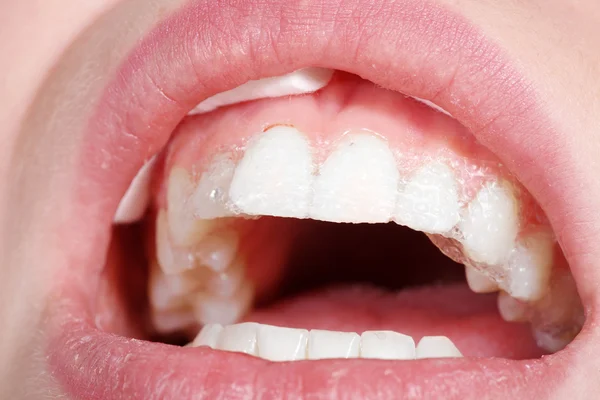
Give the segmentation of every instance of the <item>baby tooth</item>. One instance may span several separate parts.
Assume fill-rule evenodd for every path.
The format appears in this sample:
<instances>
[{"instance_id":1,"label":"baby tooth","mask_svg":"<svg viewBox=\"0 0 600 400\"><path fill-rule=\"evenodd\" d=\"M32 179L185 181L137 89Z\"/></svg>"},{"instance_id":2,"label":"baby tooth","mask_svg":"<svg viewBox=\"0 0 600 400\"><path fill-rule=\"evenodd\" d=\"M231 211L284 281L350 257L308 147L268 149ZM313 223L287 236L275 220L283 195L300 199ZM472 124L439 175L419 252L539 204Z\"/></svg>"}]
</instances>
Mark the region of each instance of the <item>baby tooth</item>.
<instances>
[{"instance_id":1,"label":"baby tooth","mask_svg":"<svg viewBox=\"0 0 600 400\"><path fill-rule=\"evenodd\" d=\"M462 357L461 353L449 338L445 336L426 336L421 339L416 347L416 359L433 358L445 358Z\"/></svg>"},{"instance_id":2,"label":"baby tooth","mask_svg":"<svg viewBox=\"0 0 600 400\"><path fill-rule=\"evenodd\" d=\"M462 220L459 224L463 237L461 241L467 256L473 261L493 265L499 265L504 263L514 246L519 227L518 214L518 206L511 190L496 183L490 183L480 190L476 196L470 203Z\"/></svg>"},{"instance_id":3,"label":"baby tooth","mask_svg":"<svg viewBox=\"0 0 600 400\"><path fill-rule=\"evenodd\" d=\"M549 282L553 261L553 249L554 241L552 236L548 233L539 232L522 238L510 257L508 262L509 276L509 284L506 290L515 298L527 301L534 301L540 299L549 286Z\"/></svg>"},{"instance_id":4,"label":"baby tooth","mask_svg":"<svg viewBox=\"0 0 600 400\"><path fill-rule=\"evenodd\" d=\"M273 361L289 361L306 359L306 354L309 334L307 330L303 329L297 329L265 325L261 325L258 330L257 339L257 355L262 358Z\"/></svg>"},{"instance_id":5,"label":"baby tooth","mask_svg":"<svg viewBox=\"0 0 600 400\"><path fill-rule=\"evenodd\" d=\"M476 293L489 293L494 292L499 290L498 285L490 278L485 275L474 268L469 266L465 266L466 278L468 284L471 290Z\"/></svg>"},{"instance_id":6,"label":"baby tooth","mask_svg":"<svg viewBox=\"0 0 600 400\"><path fill-rule=\"evenodd\" d=\"M219 324L209 324L204 326L200 332L191 344L191 347L207 346L212 348L216 348L217 342L223 330L223 326Z\"/></svg>"},{"instance_id":7,"label":"baby tooth","mask_svg":"<svg viewBox=\"0 0 600 400\"><path fill-rule=\"evenodd\" d=\"M359 356L360 348L360 336L356 333L319 330L310 330L308 342L308 359L314 360L321 359L344 358L355 358Z\"/></svg>"},{"instance_id":8,"label":"baby tooth","mask_svg":"<svg viewBox=\"0 0 600 400\"><path fill-rule=\"evenodd\" d=\"M399 224L405 225L413 229L429 233L442 233L450 231L459 220L459 202L455 179L452 170L442 162L435 162L424 166L415 174L400 193L397 203L396 220Z\"/></svg>"},{"instance_id":9,"label":"baby tooth","mask_svg":"<svg viewBox=\"0 0 600 400\"><path fill-rule=\"evenodd\" d=\"M191 208L194 217L200 219L212 219L236 215L227 207L229 189L235 169L235 165L231 157L226 154L218 154L210 163L207 170L203 173L191 198Z\"/></svg>"},{"instance_id":10,"label":"baby tooth","mask_svg":"<svg viewBox=\"0 0 600 400\"><path fill-rule=\"evenodd\" d=\"M391 331L366 331L361 336L361 357L365 358L406 360L413 359L416 357L414 341L412 337Z\"/></svg>"},{"instance_id":11,"label":"baby tooth","mask_svg":"<svg viewBox=\"0 0 600 400\"><path fill-rule=\"evenodd\" d=\"M391 219L395 206L399 174L393 154L385 141L371 134L352 134L344 137L337 147L329 156L320 169L320 173L315 182L315 191L310 218L335 222L386 222Z\"/></svg>"},{"instance_id":12,"label":"baby tooth","mask_svg":"<svg viewBox=\"0 0 600 400\"><path fill-rule=\"evenodd\" d=\"M216 343L216 348L222 350L240 352L256 356L257 354L256 350L257 332L260 324L252 323L239 323L241 324L229 325L224 327Z\"/></svg>"},{"instance_id":13,"label":"baby tooth","mask_svg":"<svg viewBox=\"0 0 600 400\"><path fill-rule=\"evenodd\" d=\"M234 205L244 213L254 215L266 215L302 218L307 216L310 202L311 189L313 181L313 168L312 151L308 142L304 135L294 128L283 126L277 126L270 129L250 143L236 169L230 188L230 198Z\"/></svg>"}]
</instances>

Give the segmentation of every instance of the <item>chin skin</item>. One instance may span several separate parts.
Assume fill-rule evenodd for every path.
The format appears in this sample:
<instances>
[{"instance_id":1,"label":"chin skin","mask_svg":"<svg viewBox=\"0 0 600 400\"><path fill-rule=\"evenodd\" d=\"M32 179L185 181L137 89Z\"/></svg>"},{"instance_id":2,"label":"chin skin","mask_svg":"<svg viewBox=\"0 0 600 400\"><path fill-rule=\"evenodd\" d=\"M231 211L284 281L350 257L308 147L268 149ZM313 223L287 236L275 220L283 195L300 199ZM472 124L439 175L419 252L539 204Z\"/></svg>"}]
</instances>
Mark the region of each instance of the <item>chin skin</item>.
<instances>
[{"instance_id":1,"label":"chin skin","mask_svg":"<svg viewBox=\"0 0 600 400\"><path fill-rule=\"evenodd\" d=\"M600 249L600 182L597 178L598 139L600 44L600 6L593 0L570 5L562 1L524 1L517 4L438 1L428 17L437 24L406 26L416 37L447 28L447 23L462 29L465 37L485 40L447 40L419 60L419 48L369 46L369 37L383 27L403 23L387 0L380 3L315 0L304 9L297 1L263 1L258 7L246 2L223 2L218 7L205 2L126 0L63 1L58 9L49 2L30 0L0 6L4 31L11 34L0 36L0 76L4 77L0 107L0 264L0 386L8 398L39 398L63 395L65 382L58 381L53 363L57 314L75 330L88 323L71 303L78 296L67 288L92 288L89 276L100 272L102 258L110 233L109 221L127 184L146 157L161 146L178 118L203 98L262 73L273 73L302 66L293 58L294 29L280 21L302 21L314 45L325 34L332 53L340 53L328 68L351 64L357 73L383 86L415 93L441 104L472 130L481 142L496 152L540 201L547 212L571 266L588 313L586 328L562 355L535 363L534 376L551 364L569 363L571 369L556 368L556 384L550 397L589 398L598 379L597 316ZM228 25L227 17L265 10L276 14L286 4L296 11L261 31L279 35L279 42L252 35L247 44L242 28ZM103 115L120 106L119 99L133 109L158 110L163 103L170 107L170 115L156 113L119 127L132 135L111 136L116 123ZM161 100L155 90L173 79L173 69L188 56L193 56L191 72L207 77L184 97L187 88L173 85ZM397 78L430 64L438 65L448 60L447 77L431 66L429 73L440 83L437 88ZM160 39L174 30L211 32L211 22L222 23L226 33L203 42L192 35L176 41ZM471 62L472 69L452 67L462 61L438 53L458 54L457 47L470 48L471 55L493 54ZM175 58L158 58L148 82L137 68L158 54L169 54L161 44L172 50ZM357 18L342 20L346 25L335 25L331 15L349 7L357 12ZM364 45L342 62L339 45ZM228 47L228 58L216 58L215 43ZM160 139L153 138L143 128L151 119L153 131L164 132ZM254 50L254 68L248 70L244 50ZM359 32L353 37L330 33L342 27ZM190 17L168 28L169 18L184 13ZM102 171L123 171L122 175L109 183ZM497 70L490 79L477 79L478 71ZM452 94L469 100L469 105L453 103ZM254 32L261 32L259 22L244 21ZM458 18L439 17L436 13L442 8ZM293 375L303 367L288 366L284 374ZM502 86L511 98L494 95ZM243 366L263 368L261 360ZM92 305L83 301L85 312L92 312ZM406 60L401 69L393 59ZM326 385L316 376L314 386ZM133 88L130 82L148 84ZM169 105L170 95L179 99Z\"/></svg>"}]
</instances>

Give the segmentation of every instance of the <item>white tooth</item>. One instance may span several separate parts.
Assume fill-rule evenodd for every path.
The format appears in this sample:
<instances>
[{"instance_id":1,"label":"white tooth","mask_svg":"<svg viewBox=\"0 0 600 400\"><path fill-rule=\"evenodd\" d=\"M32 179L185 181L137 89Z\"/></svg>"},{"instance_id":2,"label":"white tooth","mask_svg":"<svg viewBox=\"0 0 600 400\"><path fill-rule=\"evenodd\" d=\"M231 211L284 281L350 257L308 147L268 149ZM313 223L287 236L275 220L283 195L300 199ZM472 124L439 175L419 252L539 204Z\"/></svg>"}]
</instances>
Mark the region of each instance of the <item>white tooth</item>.
<instances>
[{"instance_id":1,"label":"white tooth","mask_svg":"<svg viewBox=\"0 0 600 400\"><path fill-rule=\"evenodd\" d=\"M476 293L489 293L494 292L499 290L499 288L495 281L490 278L476 269L469 266L465 266L466 278L468 284L471 290Z\"/></svg>"},{"instance_id":2,"label":"white tooth","mask_svg":"<svg viewBox=\"0 0 600 400\"><path fill-rule=\"evenodd\" d=\"M253 323L239 323L241 324L229 325L224 327L217 341L216 346L217 349L222 350L240 352L256 356L256 351L257 333L259 324Z\"/></svg>"},{"instance_id":3,"label":"white tooth","mask_svg":"<svg viewBox=\"0 0 600 400\"><path fill-rule=\"evenodd\" d=\"M135 176L125 194L120 202L114 217L113 223L131 223L140 220L146 211L150 197L150 184L151 174L155 163L156 157L152 157L149 161L145 163Z\"/></svg>"},{"instance_id":4,"label":"white tooth","mask_svg":"<svg viewBox=\"0 0 600 400\"><path fill-rule=\"evenodd\" d=\"M235 215L232 211L228 209L228 194L235 169L235 165L229 154L218 154L213 158L208 167L199 180L191 199L191 207L193 216L199 219L212 219Z\"/></svg>"},{"instance_id":5,"label":"white tooth","mask_svg":"<svg viewBox=\"0 0 600 400\"><path fill-rule=\"evenodd\" d=\"M148 290L150 303L156 310L165 310L182 307L185 303L185 295L189 292L190 286L189 282L180 275L182 274L167 275L162 272L158 266L153 266L150 271L149 284Z\"/></svg>"},{"instance_id":6,"label":"white tooth","mask_svg":"<svg viewBox=\"0 0 600 400\"><path fill-rule=\"evenodd\" d=\"M510 322L523 322L527 321L528 317L528 309L526 305L515 299L506 292L502 291L498 294L497 303L498 308L501 316L505 321Z\"/></svg>"},{"instance_id":7,"label":"white tooth","mask_svg":"<svg viewBox=\"0 0 600 400\"><path fill-rule=\"evenodd\" d=\"M310 330L308 344L308 359L314 360L321 359L344 358L354 358L359 357L360 349L360 336L356 333L319 330Z\"/></svg>"},{"instance_id":8,"label":"white tooth","mask_svg":"<svg viewBox=\"0 0 600 400\"><path fill-rule=\"evenodd\" d=\"M198 114L208 112L220 107L257 99L278 97L309 93L314 92L324 87L329 83L334 71L329 69L313 67L298 70L282 76L272 77L249 81L235 88L225 92L220 93L205 100L192 110L189 114Z\"/></svg>"},{"instance_id":9,"label":"white tooth","mask_svg":"<svg viewBox=\"0 0 600 400\"><path fill-rule=\"evenodd\" d=\"M190 347L207 346L212 348L216 348L217 342L223 330L223 326L219 324L209 324L204 326L200 332L196 337L192 343Z\"/></svg>"},{"instance_id":10,"label":"white tooth","mask_svg":"<svg viewBox=\"0 0 600 400\"><path fill-rule=\"evenodd\" d=\"M234 205L244 213L254 215L266 215L302 218L307 216L310 202L311 189L313 182L313 168L312 151L307 140L301 132L294 128L283 126L275 126L257 137L250 143L236 169L230 188L230 198Z\"/></svg>"},{"instance_id":11,"label":"white tooth","mask_svg":"<svg viewBox=\"0 0 600 400\"><path fill-rule=\"evenodd\" d=\"M315 189L313 203L311 210L311 218L335 222L386 222L390 220L394 211L399 180L399 174L394 157L387 143L382 139L371 134L349 134L344 137L320 168L320 172L315 182Z\"/></svg>"},{"instance_id":12,"label":"white tooth","mask_svg":"<svg viewBox=\"0 0 600 400\"><path fill-rule=\"evenodd\" d=\"M414 340L410 336L391 331L367 331L362 333L361 338L361 358L389 359L404 360L414 359L416 357Z\"/></svg>"},{"instance_id":13,"label":"white tooth","mask_svg":"<svg viewBox=\"0 0 600 400\"><path fill-rule=\"evenodd\" d=\"M519 229L518 210L517 203L510 188L494 183L490 183L480 190L476 196L470 203L459 225L463 236L462 242L465 253L472 261L484 263L490 265L500 265L504 263L515 245L515 240Z\"/></svg>"},{"instance_id":14,"label":"white tooth","mask_svg":"<svg viewBox=\"0 0 600 400\"><path fill-rule=\"evenodd\" d=\"M429 233L442 233L450 231L460 219L459 212L460 208L454 174L448 166L440 162L434 162L421 167L406 185L400 193L397 201L396 220L399 224L405 225L413 229Z\"/></svg>"},{"instance_id":15,"label":"white tooth","mask_svg":"<svg viewBox=\"0 0 600 400\"><path fill-rule=\"evenodd\" d=\"M230 231L226 231L203 238L197 248L195 255L200 263L205 266L216 272L224 272L232 263L237 253L239 242L237 235Z\"/></svg>"},{"instance_id":16,"label":"white tooth","mask_svg":"<svg viewBox=\"0 0 600 400\"><path fill-rule=\"evenodd\" d=\"M230 268L228 268L225 272L215 273L208 279L207 288L210 293L218 297L232 297L240 288L244 283L244 268L241 262L237 262Z\"/></svg>"},{"instance_id":17,"label":"white tooth","mask_svg":"<svg viewBox=\"0 0 600 400\"><path fill-rule=\"evenodd\" d=\"M212 221L205 221L194 218L191 203L191 199L195 188L190 175L183 167L173 167L168 178L167 189L167 206L168 220L170 235L175 245L182 246L190 246L196 243L212 226Z\"/></svg>"},{"instance_id":18,"label":"white tooth","mask_svg":"<svg viewBox=\"0 0 600 400\"><path fill-rule=\"evenodd\" d=\"M449 338L445 336L426 336L421 339L416 347L416 359L433 358L443 358L462 357L461 353Z\"/></svg>"},{"instance_id":19,"label":"white tooth","mask_svg":"<svg viewBox=\"0 0 600 400\"><path fill-rule=\"evenodd\" d=\"M306 359L306 354L309 332L304 329L297 329L265 325L261 325L258 331L257 338L257 355L262 358L273 361L289 361Z\"/></svg>"},{"instance_id":20,"label":"white tooth","mask_svg":"<svg viewBox=\"0 0 600 400\"><path fill-rule=\"evenodd\" d=\"M175 249L172 244L170 239L167 218L167 213L161 209L158 213L156 221L156 233L155 237L156 241L156 257L162 271L166 274L174 274L194 267L195 260L193 254L187 252L179 249Z\"/></svg>"},{"instance_id":21,"label":"white tooth","mask_svg":"<svg viewBox=\"0 0 600 400\"><path fill-rule=\"evenodd\" d=\"M203 324L218 323L225 325L237 322L241 318L251 305L253 297L253 291L250 284L244 284L233 296L227 297L218 297L213 294L201 293L197 294L193 302L194 306L194 312L199 322Z\"/></svg>"},{"instance_id":22,"label":"white tooth","mask_svg":"<svg viewBox=\"0 0 600 400\"><path fill-rule=\"evenodd\" d=\"M169 333L181 330L194 325L196 322L192 309L182 308L175 310L171 310L164 312L154 310L152 314L152 320L153 326L158 332Z\"/></svg>"},{"instance_id":23,"label":"white tooth","mask_svg":"<svg viewBox=\"0 0 600 400\"><path fill-rule=\"evenodd\" d=\"M506 289L512 297L527 301L534 301L540 299L549 287L549 282L553 261L553 249L554 241L551 234L542 232L538 232L522 238L517 246L512 253L508 262L509 276L509 284Z\"/></svg>"}]
</instances>

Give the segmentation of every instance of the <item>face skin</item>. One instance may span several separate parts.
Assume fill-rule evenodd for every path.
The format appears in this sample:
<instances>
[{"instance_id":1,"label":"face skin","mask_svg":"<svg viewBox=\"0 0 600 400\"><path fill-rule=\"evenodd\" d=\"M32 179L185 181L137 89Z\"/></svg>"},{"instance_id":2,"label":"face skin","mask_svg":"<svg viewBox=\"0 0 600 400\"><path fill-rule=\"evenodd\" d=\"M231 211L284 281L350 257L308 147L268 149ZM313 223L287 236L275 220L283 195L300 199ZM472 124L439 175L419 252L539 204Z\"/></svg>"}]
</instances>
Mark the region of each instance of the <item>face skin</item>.
<instances>
[{"instance_id":1,"label":"face skin","mask_svg":"<svg viewBox=\"0 0 600 400\"><path fill-rule=\"evenodd\" d=\"M15 398L40 398L39 393L59 395L66 391L53 375L52 358L46 353L59 300L66 297L65 280L84 281L89 257L105 250L110 218L120 196L144 158L161 145L139 133L138 140L118 142L135 150L127 151L112 143L112 125L95 123L94 136L105 135L103 140L91 138L89 126L117 71L121 72L133 48L139 51L139 44L173 13L187 12L193 17L181 30L214 33L214 24L226 24L227 15L208 21L201 5L184 12L185 2L178 0L63 0L59 3L37 0L24 0L0 5L1 100L0 199L0 319L3 323L0 344L0 386ZM510 167L546 210L571 266L587 311L587 326L562 361L572 363L571 373L556 380L554 394L567 393L575 398L585 397L599 380L598 347L591 344L600 334L595 324L600 304L600 181L597 176L600 147L600 3L595 0L572 2L561 0L482 1L474 0L437 0L433 3L451 12L481 34L503 57L483 57L477 71L497 70L487 89L470 90L466 69L457 68L441 78L452 88L452 78L460 83L460 93L486 112L472 123L469 104L452 105L452 90L429 90L407 85L405 92L434 101L471 125L477 138L492 149ZM265 0L252 8L254 14L293 7L298 26L313 28L311 35L331 38L332 20L356 29L354 40L330 40L331 48L351 43L368 43L373 35L381 34L381 24L369 24L378 13L370 1L310 0L306 2ZM238 66L236 72L219 74L205 66L207 80L177 105L184 111L207 96L232 87L245 78L239 71L248 54L243 41L226 29L195 51L196 60L204 53L214 55L218 51L208 45L228 47L226 54L214 64L228 60ZM284 32L277 36L276 26L252 21L254 47L254 70L247 72L248 78L275 72L273 54L282 56L281 68L292 67L292 56L261 45L270 34L278 46L294 47ZM366 77L384 86L405 85L390 65L396 54L403 51L388 37L380 42L377 64L369 60L373 53L366 48L354 58L356 67ZM160 88L170 78L160 65L173 65L167 56L159 57L152 68L152 81ZM107 170L123 170L123 175L108 184L104 175L90 173L93 163L107 162ZM133 109L155 106L138 92L128 104ZM447 32L448 25L414 26L413 31ZM246 10L250 1L224 3L222 10ZM519 70L519 79L493 62L511 59L511 70ZM405 5L381 0L381 14ZM342 10L356 10L358 16L351 25ZM81 161L91 148L100 149L85 164ZM431 61L419 54L415 63L426 65ZM115 193L115 197L102 197L100 187ZM455 46L476 46L458 37ZM153 120L167 128L172 123L166 118ZM177 92L176 85L167 86L165 97ZM119 132L141 130L134 123ZM206 15L221 12L216 8L207 7ZM172 45L174 58L183 53ZM129 93L125 86L115 97ZM132 79L142 79L130 69ZM498 121L510 121L501 129ZM256 56L262 51L272 58Z\"/></svg>"}]
</instances>

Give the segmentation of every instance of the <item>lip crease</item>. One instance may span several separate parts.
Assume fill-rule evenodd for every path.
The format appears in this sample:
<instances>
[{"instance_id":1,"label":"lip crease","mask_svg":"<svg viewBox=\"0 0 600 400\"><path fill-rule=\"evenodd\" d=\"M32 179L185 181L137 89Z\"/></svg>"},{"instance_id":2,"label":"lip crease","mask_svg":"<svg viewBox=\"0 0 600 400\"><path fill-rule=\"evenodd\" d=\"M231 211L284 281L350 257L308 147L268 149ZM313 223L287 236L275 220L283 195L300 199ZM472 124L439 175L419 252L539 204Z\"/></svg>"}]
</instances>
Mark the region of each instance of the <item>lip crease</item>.
<instances>
[{"instance_id":1,"label":"lip crease","mask_svg":"<svg viewBox=\"0 0 600 400\"><path fill-rule=\"evenodd\" d=\"M349 71L384 87L434 102L448 111L496 153L538 200L553 223L562 222L567 206L551 199L565 195L566 181L549 176L550 165L568 165L553 141L560 138L559 131L538 103L533 88L496 45L462 17L432 1L408 0L384 2L374 8L370 0L352 0L341 2L332 0L288 1L284 8L279 1L262 1L260 11L251 1L219 2L198 0L184 7L153 29L127 57L113 82L105 90L86 133L82 149L76 198L88 208L81 218L104 221L93 253L84 255L88 263L80 269L65 267L76 279L66 280L61 289L61 297L48 306L50 333L47 354L54 376L74 398L216 398L227 394L245 397L372 397L378 394L414 393L418 397L434 397L451 393L461 398L480 397L491 393L522 398L545 397L570 378L567 370L579 362L578 354L591 350L595 333L586 328L565 351L536 360L514 361L495 359L428 360L404 362L361 360L337 360L273 364L259 359L206 349L181 348L120 337L100 331L95 325L88 287L97 280L109 238L109 227L120 198L142 163L161 148L184 115L203 99L252 79L283 74L309 65ZM594 295L591 282L581 282L586 268L570 259L572 271L591 320ZM568 256L571 242L561 242ZM540 144L551 151L538 155ZM535 140L523 140L535 131ZM339 10L342 3L348 14Z\"/></svg>"}]
</instances>

